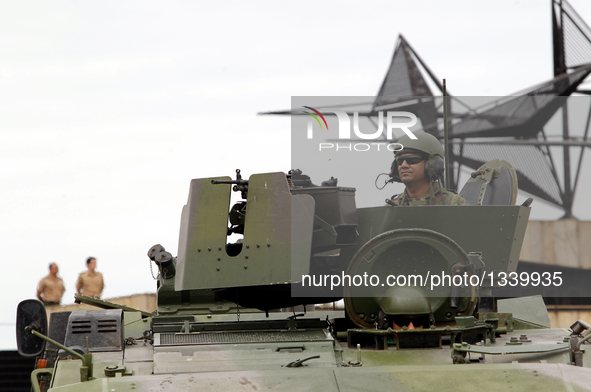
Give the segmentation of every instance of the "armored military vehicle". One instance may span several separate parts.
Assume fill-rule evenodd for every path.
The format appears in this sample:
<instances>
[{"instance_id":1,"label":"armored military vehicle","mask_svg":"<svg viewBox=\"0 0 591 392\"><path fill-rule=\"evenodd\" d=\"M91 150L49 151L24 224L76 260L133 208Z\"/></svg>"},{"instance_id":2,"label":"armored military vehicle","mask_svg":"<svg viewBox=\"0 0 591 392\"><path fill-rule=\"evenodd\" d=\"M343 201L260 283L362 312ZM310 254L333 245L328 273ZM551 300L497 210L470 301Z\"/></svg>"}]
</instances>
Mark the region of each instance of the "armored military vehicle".
<instances>
[{"instance_id":1,"label":"armored military vehicle","mask_svg":"<svg viewBox=\"0 0 591 392\"><path fill-rule=\"evenodd\" d=\"M335 391L391 390L396 391L591 391L591 361L584 348L591 335L591 326L575 319L571 330L552 329L541 297L495 299L494 290L514 281L524 282L515 272L530 210L529 205L514 205L516 188L510 166L497 160L477 170L462 193L473 206L436 206L355 208L355 188L340 187L334 179L317 187L300 171L254 174L247 181L239 175L191 180L188 201L182 210L179 242L176 258L159 243L148 250L148 256L158 267L157 293L158 309L152 314L77 295L78 301L94 304L100 309L53 313L48 327L43 306L38 300L25 300L18 306L17 339L21 355L38 356L37 367L32 374L33 391ZM556 284L560 276L529 277L540 284ZM232 189L243 198L231 203Z\"/></svg>"}]
</instances>

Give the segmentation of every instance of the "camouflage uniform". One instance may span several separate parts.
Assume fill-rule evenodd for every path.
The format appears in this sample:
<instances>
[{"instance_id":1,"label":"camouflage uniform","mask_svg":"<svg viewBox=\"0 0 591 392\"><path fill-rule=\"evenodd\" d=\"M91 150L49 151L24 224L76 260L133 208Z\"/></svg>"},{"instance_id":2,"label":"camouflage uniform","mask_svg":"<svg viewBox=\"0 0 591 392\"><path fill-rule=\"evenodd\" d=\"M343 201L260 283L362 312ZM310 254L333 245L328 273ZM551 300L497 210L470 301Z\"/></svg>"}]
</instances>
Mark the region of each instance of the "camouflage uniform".
<instances>
[{"instance_id":1,"label":"camouflage uniform","mask_svg":"<svg viewBox=\"0 0 591 392\"><path fill-rule=\"evenodd\" d=\"M440 186L438 182L433 182L431 184L431 188L423 197L409 197L405 188L403 193L392 196L392 201L395 205L400 206L437 205L469 205L469 203L461 196L454 191L450 191Z\"/></svg>"}]
</instances>

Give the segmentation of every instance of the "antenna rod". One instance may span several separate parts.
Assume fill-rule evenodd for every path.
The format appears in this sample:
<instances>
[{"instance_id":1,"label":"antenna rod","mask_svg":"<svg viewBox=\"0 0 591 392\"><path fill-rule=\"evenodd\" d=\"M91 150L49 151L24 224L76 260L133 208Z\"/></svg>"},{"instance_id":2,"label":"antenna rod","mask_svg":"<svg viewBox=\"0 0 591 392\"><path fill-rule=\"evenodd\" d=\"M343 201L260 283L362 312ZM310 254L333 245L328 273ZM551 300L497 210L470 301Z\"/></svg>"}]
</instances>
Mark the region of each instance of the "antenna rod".
<instances>
[{"instance_id":1,"label":"antenna rod","mask_svg":"<svg viewBox=\"0 0 591 392\"><path fill-rule=\"evenodd\" d=\"M446 88L446 79L443 79L443 107L444 111L443 115L444 125L444 131L445 165L445 186L449 189L451 186L450 174L451 170L450 168L449 153L448 127L448 102Z\"/></svg>"}]
</instances>

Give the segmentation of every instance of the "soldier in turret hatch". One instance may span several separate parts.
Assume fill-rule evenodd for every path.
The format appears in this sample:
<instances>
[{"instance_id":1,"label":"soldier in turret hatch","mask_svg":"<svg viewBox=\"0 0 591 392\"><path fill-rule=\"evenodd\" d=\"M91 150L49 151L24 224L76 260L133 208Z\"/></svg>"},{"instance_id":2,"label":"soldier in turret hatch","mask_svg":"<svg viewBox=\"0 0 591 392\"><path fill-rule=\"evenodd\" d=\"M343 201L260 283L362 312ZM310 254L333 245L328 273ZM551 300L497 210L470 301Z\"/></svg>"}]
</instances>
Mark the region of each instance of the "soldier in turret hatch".
<instances>
[{"instance_id":1,"label":"soldier in turret hatch","mask_svg":"<svg viewBox=\"0 0 591 392\"><path fill-rule=\"evenodd\" d=\"M391 328L395 330L401 330L405 328L409 330L416 329L428 329L431 325L435 325L435 321L433 315L430 302L421 288L410 286L396 286L388 289L378 301L380 308L380 315L381 319L379 323L381 328Z\"/></svg>"},{"instance_id":2,"label":"soldier in turret hatch","mask_svg":"<svg viewBox=\"0 0 591 392\"><path fill-rule=\"evenodd\" d=\"M393 181L405 183L406 187L403 193L393 196L388 204L399 206L438 205L470 205L463 197L442 187L440 180L444 171L444 150L438 139L426 132L415 132L416 139L411 139L407 134L397 141L404 146L400 151L396 152L390 175Z\"/></svg>"}]
</instances>

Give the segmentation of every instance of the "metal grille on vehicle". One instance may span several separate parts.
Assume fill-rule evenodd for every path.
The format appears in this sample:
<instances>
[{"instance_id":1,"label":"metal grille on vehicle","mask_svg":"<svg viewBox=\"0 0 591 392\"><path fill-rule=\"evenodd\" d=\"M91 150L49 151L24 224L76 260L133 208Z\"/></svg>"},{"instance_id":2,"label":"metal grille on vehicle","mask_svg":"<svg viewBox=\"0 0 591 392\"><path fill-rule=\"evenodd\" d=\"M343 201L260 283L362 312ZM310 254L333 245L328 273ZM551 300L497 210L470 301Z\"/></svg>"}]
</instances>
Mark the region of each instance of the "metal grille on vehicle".
<instances>
[{"instance_id":1,"label":"metal grille on vehicle","mask_svg":"<svg viewBox=\"0 0 591 392\"><path fill-rule=\"evenodd\" d=\"M65 345L69 347L74 346L86 347L88 337L88 346L90 351L117 351L123 348L122 310L118 309L110 309L106 310L98 310L76 311L69 316L65 340Z\"/></svg>"},{"instance_id":2,"label":"metal grille on vehicle","mask_svg":"<svg viewBox=\"0 0 591 392\"><path fill-rule=\"evenodd\" d=\"M231 332L209 333L192 333L188 334L178 333L161 333L159 337L159 345L156 341L156 345L164 346L173 345L189 345L212 344L254 343L275 342L317 341L330 340L322 330L310 330L308 331L254 331Z\"/></svg>"}]
</instances>

